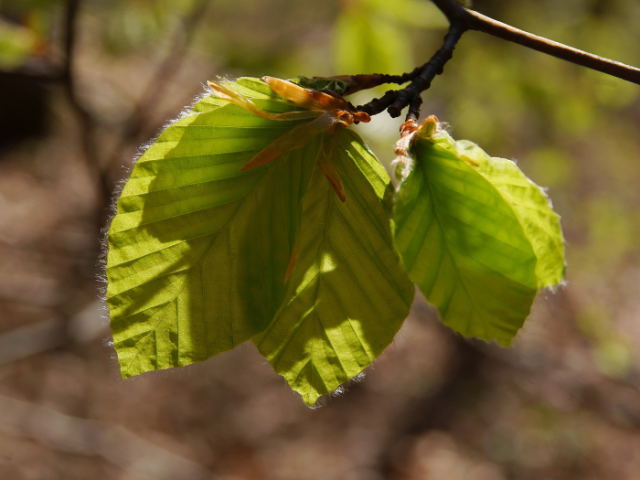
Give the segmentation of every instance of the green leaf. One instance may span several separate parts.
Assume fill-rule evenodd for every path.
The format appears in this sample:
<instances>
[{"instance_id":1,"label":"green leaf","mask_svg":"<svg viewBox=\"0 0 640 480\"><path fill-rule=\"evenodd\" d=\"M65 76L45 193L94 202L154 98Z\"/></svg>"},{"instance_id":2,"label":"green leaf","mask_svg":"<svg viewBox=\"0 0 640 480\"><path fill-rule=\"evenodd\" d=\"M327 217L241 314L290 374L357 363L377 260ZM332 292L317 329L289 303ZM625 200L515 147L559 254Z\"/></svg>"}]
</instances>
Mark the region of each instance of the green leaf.
<instances>
[{"instance_id":1,"label":"green leaf","mask_svg":"<svg viewBox=\"0 0 640 480\"><path fill-rule=\"evenodd\" d=\"M220 99L206 97L195 105L191 114L171 125L137 162L117 204L117 213L110 227L107 266L108 288L107 293L114 343L124 378L150 370L180 366L203 360L240 344L265 328L281 304L286 292L285 276L298 225L301 201L311 177L322 140L321 135L303 148L288 152L264 167L243 172L239 169L258 152L299 123L265 119ZM227 87L251 98L263 109L279 113L298 109L261 82L251 79L243 79Z\"/></svg>"},{"instance_id":2,"label":"green leaf","mask_svg":"<svg viewBox=\"0 0 640 480\"><path fill-rule=\"evenodd\" d=\"M562 234L559 215L554 212L547 196L543 190L535 184L510 160L490 156L474 143L465 140L456 142L457 153L460 157L464 156L479 164L477 170L481 174L495 186L506 201L511 205L521 224L532 246L537 258L536 271L538 289L559 284L564 281L565 265L565 242Z\"/></svg>"},{"instance_id":3,"label":"green leaf","mask_svg":"<svg viewBox=\"0 0 640 480\"><path fill-rule=\"evenodd\" d=\"M325 142L339 141L337 149L328 144L324 151L333 152L331 160L342 181L347 201L342 203L319 168L315 169L303 203L303 213L298 241L299 257L292 271L288 290L283 305L268 328L254 338L254 342L279 374L283 375L291 387L301 394L307 405L313 405L320 395L327 394L360 373L388 346L408 314L413 299L414 287L403 271L393 244L390 215L383 201L389 180L385 171L356 134L349 130L340 129L337 133L326 135Z\"/></svg>"},{"instance_id":4,"label":"green leaf","mask_svg":"<svg viewBox=\"0 0 640 480\"><path fill-rule=\"evenodd\" d=\"M538 286L558 282L564 269L563 242L555 214L549 213L548 202L538 187L533 186L511 163L489 157L478 148L468 143L456 144L446 132L439 132L428 138L418 137L412 150L415 160L408 175L399 188L396 209L396 243L410 277L416 282L429 301L437 307L444 323L463 335L498 341L501 345L508 345L528 315Z\"/></svg>"}]
</instances>

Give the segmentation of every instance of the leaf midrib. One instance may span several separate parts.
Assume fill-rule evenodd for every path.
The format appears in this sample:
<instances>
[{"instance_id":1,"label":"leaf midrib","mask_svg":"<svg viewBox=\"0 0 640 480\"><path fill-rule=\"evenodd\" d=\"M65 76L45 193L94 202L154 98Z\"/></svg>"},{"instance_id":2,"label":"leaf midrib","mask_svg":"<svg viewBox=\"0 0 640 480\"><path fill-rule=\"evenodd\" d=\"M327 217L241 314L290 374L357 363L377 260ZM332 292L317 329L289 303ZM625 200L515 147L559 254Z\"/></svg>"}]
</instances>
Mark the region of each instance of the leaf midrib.
<instances>
[{"instance_id":1,"label":"leaf midrib","mask_svg":"<svg viewBox=\"0 0 640 480\"><path fill-rule=\"evenodd\" d=\"M433 194L426 170L420 163L419 167L423 172L423 176L425 180L425 184L433 201L432 203L434 214L438 223L443 238L443 242L448 255L455 267L455 272L458 283L462 285L462 287L472 306L475 313L481 319L484 328L485 336L488 337L488 323L477 306L473 298L469 293L469 291L460 274L460 269L455 258L452 254L449 247L449 243L446 238L436 204L435 197ZM467 331L469 327L470 318L467 321ZM455 288L454 288L451 299L455 294Z\"/></svg>"}]
</instances>

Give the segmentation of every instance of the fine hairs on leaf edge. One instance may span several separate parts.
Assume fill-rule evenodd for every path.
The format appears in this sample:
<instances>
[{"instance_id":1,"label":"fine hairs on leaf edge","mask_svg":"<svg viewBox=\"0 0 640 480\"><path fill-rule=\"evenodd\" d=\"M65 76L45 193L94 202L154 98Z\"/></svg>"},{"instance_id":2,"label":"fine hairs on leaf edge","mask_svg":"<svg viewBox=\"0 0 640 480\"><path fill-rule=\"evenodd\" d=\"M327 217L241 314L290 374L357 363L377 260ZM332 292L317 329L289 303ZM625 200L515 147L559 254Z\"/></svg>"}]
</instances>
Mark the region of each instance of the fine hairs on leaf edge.
<instances>
[{"instance_id":1,"label":"fine hairs on leaf edge","mask_svg":"<svg viewBox=\"0 0 640 480\"><path fill-rule=\"evenodd\" d=\"M102 300L106 300L107 287L106 268L109 249L108 238L109 230L112 222L117 213L117 203L129 178L118 181L112 195L109 218L102 232L101 253L99 259L100 272L97 279L102 283L100 290ZM207 86L203 85L205 91L194 99L190 106L183 109L175 119L169 121L161 128L156 136L140 146L129 168L124 168L129 175L139 160L166 130L177 122L186 118L199 115L201 112L194 112L195 104L212 95ZM347 391L349 386L361 382L365 377L365 372L360 372L359 374L340 385L335 390L317 398L316 402L311 408L319 408L325 405L330 398L342 396ZM406 158L402 172L404 181L410 172L414 162L410 152L418 131L417 129L402 136L402 149ZM435 131L444 131L448 133L450 126L436 120ZM102 318L109 322L109 309L105 305L106 314ZM391 165L397 168L401 164L397 157ZM362 145L368 152L373 153L363 140ZM107 347L114 348L113 341L106 343ZM554 293L556 287L547 288ZM559 286L563 286L567 283L563 281ZM527 178L532 184L539 188L531 180ZM396 341L394 336L392 343ZM399 191L401 183L397 188Z\"/></svg>"},{"instance_id":2,"label":"fine hairs on leaf edge","mask_svg":"<svg viewBox=\"0 0 640 480\"><path fill-rule=\"evenodd\" d=\"M319 396L314 405L307 407L312 410L317 410L329 404L332 399L344 396L349 390L349 388L357 384L364 382L366 374L365 371L361 371L360 373L341 384L335 389L327 394ZM375 359L365 370L372 368L377 359ZM292 391L297 396L300 398L300 394Z\"/></svg>"},{"instance_id":3,"label":"fine hairs on leaf edge","mask_svg":"<svg viewBox=\"0 0 640 480\"><path fill-rule=\"evenodd\" d=\"M117 203L132 172L138 161L147 151L155 143L165 130L184 118L199 114L194 112L195 105L207 97L211 96L211 91L205 84L201 84L204 91L196 96L189 106L184 107L178 115L164 124L152 138L142 144L138 147L131 163L129 166L123 166L122 170L125 174L122 179L116 181L112 192L108 208L107 220L104 227L100 230L100 251L97 261L97 265L98 271L96 275L96 279L98 284L98 291L97 296L105 303L101 313L100 318L105 324L110 324L111 320L109 308L107 302L107 295L108 281L106 272L109 249L109 243L108 238L111 224L117 213ZM108 348L114 349L114 345L113 341L109 341L104 345Z\"/></svg>"}]
</instances>

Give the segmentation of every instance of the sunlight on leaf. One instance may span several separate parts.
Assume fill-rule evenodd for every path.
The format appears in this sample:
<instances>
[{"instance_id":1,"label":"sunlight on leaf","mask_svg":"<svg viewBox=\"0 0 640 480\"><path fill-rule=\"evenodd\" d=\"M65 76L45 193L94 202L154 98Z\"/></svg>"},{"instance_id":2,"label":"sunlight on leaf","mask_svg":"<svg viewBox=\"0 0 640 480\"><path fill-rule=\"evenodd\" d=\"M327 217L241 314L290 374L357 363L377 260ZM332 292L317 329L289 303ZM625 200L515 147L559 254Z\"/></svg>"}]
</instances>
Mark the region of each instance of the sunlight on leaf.
<instances>
[{"instance_id":1,"label":"sunlight on leaf","mask_svg":"<svg viewBox=\"0 0 640 480\"><path fill-rule=\"evenodd\" d=\"M492 158L471 142L456 142L445 132L440 131L431 136L418 134L410 151L412 158L407 176L399 187L396 209L396 242L409 275L418 285L429 301L437 307L444 323L462 334L508 345L527 317L538 287L555 285L562 281L564 272L564 241L560 230L558 217L551 209L544 193L530 181L508 160Z\"/></svg>"},{"instance_id":2,"label":"sunlight on leaf","mask_svg":"<svg viewBox=\"0 0 640 480\"><path fill-rule=\"evenodd\" d=\"M355 133L341 128L337 148L325 145L325 151L332 152L331 162L341 177L347 201L340 201L318 167L315 171L304 200L298 258L292 272L286 297L272 324L254 339L259 350L296 391L300 393L307 405L313 405L320 396L331 392L361 372L390 344L409 312L415 289L403 271L393 246L389 213L382 204L389 179L384 170ZM330 134L324 143L336 141Z\"/></svg>"},{"instance_id":3,"label":"sunlight on leaf","mask_svg":"<svg viewBox=\"0 0 640 480\"><path fill-rule=\"evenodd\" d=\"M109 282L107 296L115 345L124 378L150 370L174 367L200 361L238 345L266 327L279 307L285 293L285 278L298 226L300 205L316 162L322 137L310 141L305 147L285 153L266 167L242 173L241 167L257 153L300 123L268 120L221 99L206 97L195 106L193 113L171 125L138 161L118 201L118 212L110 227L107 272ZM249 97L262 109L275 113L292 111L296 108L261 82L250 78L226 85Z\"/></svg>"}]
</instances>

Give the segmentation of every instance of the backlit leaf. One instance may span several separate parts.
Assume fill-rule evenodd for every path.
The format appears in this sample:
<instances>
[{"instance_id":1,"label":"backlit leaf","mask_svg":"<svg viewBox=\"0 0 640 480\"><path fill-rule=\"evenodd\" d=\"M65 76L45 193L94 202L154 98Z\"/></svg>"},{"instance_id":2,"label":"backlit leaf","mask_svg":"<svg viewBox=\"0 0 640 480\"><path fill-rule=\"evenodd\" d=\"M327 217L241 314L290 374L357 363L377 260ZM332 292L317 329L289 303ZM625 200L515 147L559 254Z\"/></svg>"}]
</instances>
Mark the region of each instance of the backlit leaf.
<instances>
[{"instance_id":1,"label":"backlit leaf","mask_svg":"<svg viewBox=\"0 0 640 480\"><path fill-rule=\"evenodd\" d=\"M410 277L416 282L429 301L437 307L444 323L464 335L489 340L496 339L501 345L508 345L528 315L539 284L547 282L558 270L557 260L551 261L552 267L542 269L540 282L536 275L538 261L537 252L542 256L556 249L543 247L541 237L533 242L528 238L535 235L530 213L541 201L532 194L529 187L523 188L519 177L512 173L508 177L513 183L494 172L501 165L491 163L477 152L457 145L446 132L439 132L428 138L418 138L411 151L414 160L409 173L399 189L396 210L396 243ZM556 231L547 240L554 243ZM493 185L490 179L498 182L500 187Z\"/></svg>"},{"instance_id":2,"label":"backlit leaf","mask_svg":"<svg viewBox=\"0 0 640 480\"><path fill-rule=\"evenodd\" d=\"M301 394L307 405L313 405L319 396L331 392L366 368L390 343L407 315L413 298L414 287L402 269L392 239L390 215L383 201L389 180L385 171L354 132L342 128L335 133L325 135L325 152L331 152L331 162L342 181L346 202L342 202L318 166L315 170L304 199L297 258L288 283L289 287L283 305L268 328L254 338L254 342L279 374L283 375L291 387Z\"/></svg>"},{"instance_id":3,"label":"backlit leaf","mask_svg":"<svg viewBox=\"0 0 640 480\"><path fill-rule=\"evenodd\" d=\"M470 159L478 165L477 171L493 184L512 207L520 222L532 246L538 260L536 265L537 287L542 288L560 284L564 279L565 261L564 254L565 244L560 225L560 216L553 211L549 200L543 190L526 177L513 161L490 156L474 143L467 141L458 141L455 146L459 156L463 158Z\"/></svg>"},{"instance_id":4,"label":"backlit leaf","mask_svg":"<svg viewBox=\"0 0 640 480\"><path fill-rule=\"evenodd\" d=\"M232 348L264 329L280 306L286 292L285 278L298 227L300 204L315 166L322 139L321 134L301 148L285 153L266 166L245 172L240 169L257 153L297 125L301 121L275 121L261 117L226 101L209 96L197 103L191 114L171 125L138 161L118 201L118 210L110 228L107 266L108 288L107 295L114 341L123 378L147 371L190 364ZM277 95L264 83L251 79L242 79L228 87L252 99L262 110L278 113L300 109Z\"/></svg>"}]
</instances>

